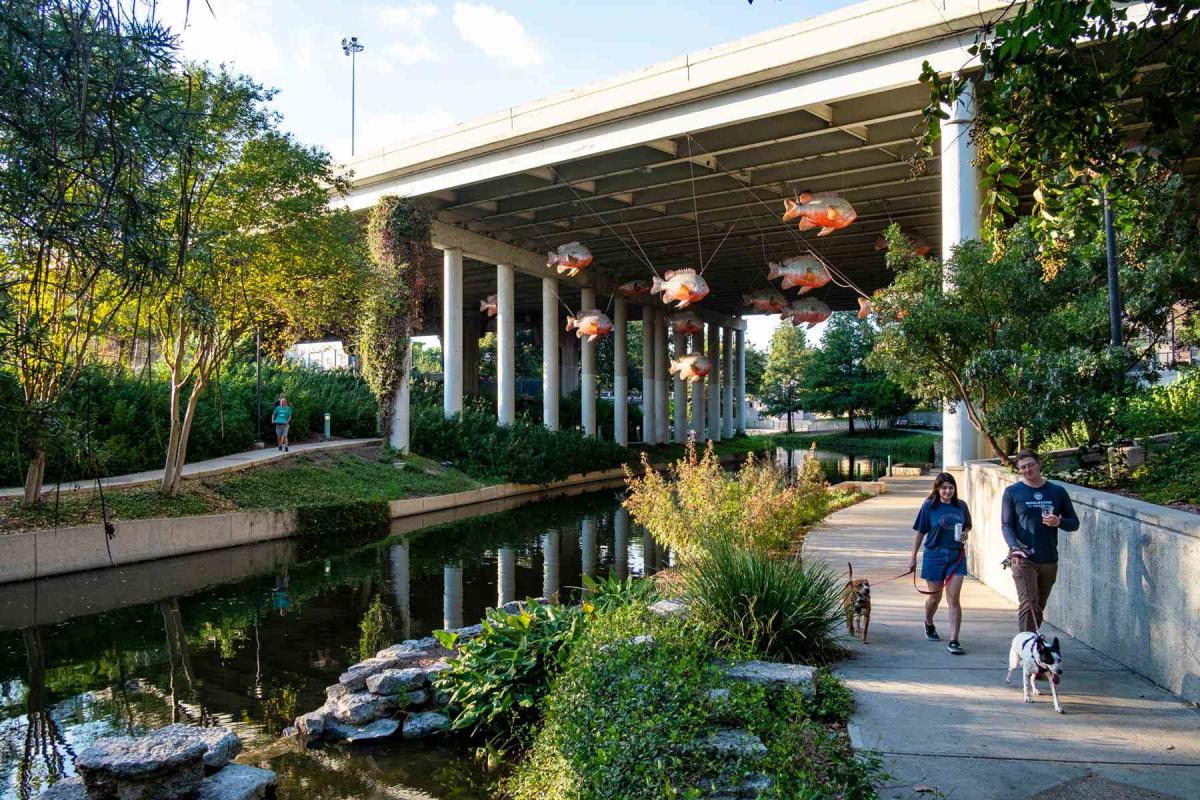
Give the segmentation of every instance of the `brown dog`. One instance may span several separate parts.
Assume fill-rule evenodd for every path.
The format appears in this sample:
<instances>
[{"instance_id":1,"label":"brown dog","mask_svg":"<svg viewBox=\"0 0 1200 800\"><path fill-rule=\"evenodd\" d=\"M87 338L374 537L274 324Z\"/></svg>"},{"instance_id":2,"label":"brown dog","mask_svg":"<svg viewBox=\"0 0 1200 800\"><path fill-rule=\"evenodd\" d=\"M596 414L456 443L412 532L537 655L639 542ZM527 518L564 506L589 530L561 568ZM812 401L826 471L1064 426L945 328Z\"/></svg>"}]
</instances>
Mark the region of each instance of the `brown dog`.
<instances>
[{"instance_id":1,"label":"brown dog","mask_svg":"<svg viewBox=\"0 0 1200 800\"><path fill-rule=\"evenodd\" d=\"M860 622L861 641L866 645L871 612L870 586L869 580L864 578L854 580L852 565L848 562L849 577L843 593L843 604L846 617L846 627L849 634L854 635L856 631L855 621L856 617Z\"/></svg>"}]
</instances>

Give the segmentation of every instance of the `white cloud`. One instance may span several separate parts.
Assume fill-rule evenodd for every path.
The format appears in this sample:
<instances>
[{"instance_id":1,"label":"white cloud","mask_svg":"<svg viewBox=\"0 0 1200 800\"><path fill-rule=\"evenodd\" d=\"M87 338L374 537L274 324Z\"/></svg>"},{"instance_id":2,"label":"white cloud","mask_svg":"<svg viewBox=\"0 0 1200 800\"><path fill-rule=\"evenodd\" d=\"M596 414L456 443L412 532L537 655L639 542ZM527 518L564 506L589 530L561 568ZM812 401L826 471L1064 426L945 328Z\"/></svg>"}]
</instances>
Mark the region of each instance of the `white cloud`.
<instances>
[{"instance_id":1,"label":"white cloud","mask_svg":"<svg viewBox=\"0 0 1200 800\"><path fill-rule=\"evenodd\" d=\"M416 2L404 5L387 6L376 8L375 12L383 29L379 31L380 37L392 40L382 48L382 55L376 59L372 67L381 74L390 75L395 73L397 67L440 60L440 56L425 31L426 23L438 15L438 8L430 2Z\"/></svg>"},{"instance_id":2,"label":"white cloud","mask_svg":"<svg viewBox=\"0 0 1200 800\"><path fill-rule=\"evenodd\" d=\"M433 61L438 60L438 55L428 40L423 39L413 43L398 42L391 45L386 49L385 53L390 60L401 65L409 65L427 61Z\"/></svg>"},{"instance_id":3,"label":"white cloud","mask_svg":"<svg viewBox=\"0 0 1200 800\"><path fill-rule=\"evenodd\" d=\"M401 28L408 32L416 34L423 31L425 22L435 17L438 13L437 7L431 3L416 2L408 5L382 7L377 10L380 20L385 26Z\"/></svg>"},{"instance_id":4,"label":"white cloud","mask_svg":"<svg viewBox=\"0 0 1200 800\"><path fill-rule=\"evenodd\" d=\"M453 21L463 39L479 48L486 54L516 66L537 66L544 60L541 44L526 31L520 21L510 14L489 5L465 2L459 2L454 5Z\"/></svg>"}]
</instances>

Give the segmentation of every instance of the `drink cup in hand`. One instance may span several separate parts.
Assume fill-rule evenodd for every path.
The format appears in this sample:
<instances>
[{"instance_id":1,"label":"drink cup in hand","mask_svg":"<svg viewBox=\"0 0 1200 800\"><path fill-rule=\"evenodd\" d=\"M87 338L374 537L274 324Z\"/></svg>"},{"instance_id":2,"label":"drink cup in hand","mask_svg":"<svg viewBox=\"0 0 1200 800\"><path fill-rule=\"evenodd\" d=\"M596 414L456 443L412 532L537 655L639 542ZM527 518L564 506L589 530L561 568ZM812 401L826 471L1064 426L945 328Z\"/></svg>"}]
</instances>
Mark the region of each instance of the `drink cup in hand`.
<instances>
[{"instance_id":1,"label":"drink cup in hand","mask_svg":"<svg viewBox=\"0 0 1200 800\"><path fill-rule=\"evenodd\" d=\"M960 523L956 523L954 527L954 538L957 543L961 543L963 540L963 525Z\"/></svg>"}]
</instances>

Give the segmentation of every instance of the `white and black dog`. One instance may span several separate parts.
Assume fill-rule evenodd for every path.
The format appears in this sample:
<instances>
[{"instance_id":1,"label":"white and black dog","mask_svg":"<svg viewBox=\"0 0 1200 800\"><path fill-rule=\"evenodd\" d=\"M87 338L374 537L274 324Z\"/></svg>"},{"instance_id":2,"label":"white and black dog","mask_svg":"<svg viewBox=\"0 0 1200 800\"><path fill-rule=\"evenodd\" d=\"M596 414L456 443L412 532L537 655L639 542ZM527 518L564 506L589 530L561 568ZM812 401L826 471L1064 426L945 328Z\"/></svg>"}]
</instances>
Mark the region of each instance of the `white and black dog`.
<instances>
[{"instance_id":1,"label":"white and black dog","mask_svg":"<svg viewBox=\"0 0 1200 800\"><path fill-rule=\"evenodd\" d=\"M1035 684L1037 678L1048 677L1055 709L1058 714L1066 713L1059 700L1058 686L1063 672L1060 645L1057 636L1049 643L1041 633L1021 632L1014 636L1010 650L1008 670L1006 674L1005 682L1011 684L1011 674L1018 666L1022 667L1024 699L1026 703L1034 702L1031 695L1041 695Z\"/></svg>"}]
</instances>

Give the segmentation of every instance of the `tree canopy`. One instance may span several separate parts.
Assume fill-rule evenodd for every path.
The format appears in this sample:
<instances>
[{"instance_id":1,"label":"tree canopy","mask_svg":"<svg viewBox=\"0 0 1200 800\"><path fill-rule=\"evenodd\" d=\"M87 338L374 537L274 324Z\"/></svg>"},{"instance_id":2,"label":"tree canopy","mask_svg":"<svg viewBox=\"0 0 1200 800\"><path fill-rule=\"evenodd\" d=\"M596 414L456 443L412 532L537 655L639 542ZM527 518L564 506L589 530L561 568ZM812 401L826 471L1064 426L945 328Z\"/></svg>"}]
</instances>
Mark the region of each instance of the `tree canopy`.
<instances>
[{"instance_id":1,"label":"tree canopy","mask_svg":"<svg viewBox=\"0 0 1200 800\"><path fill-rule=\"evenodd\" d=\"M793 431L793 413L804 409L800 391L810 353L806 346L806 337L803 329L785 323L777 327L772 336L759 388L759 396L769 414L776 415L786 415L789 433Z\"/></svg>"}]
</instances>

